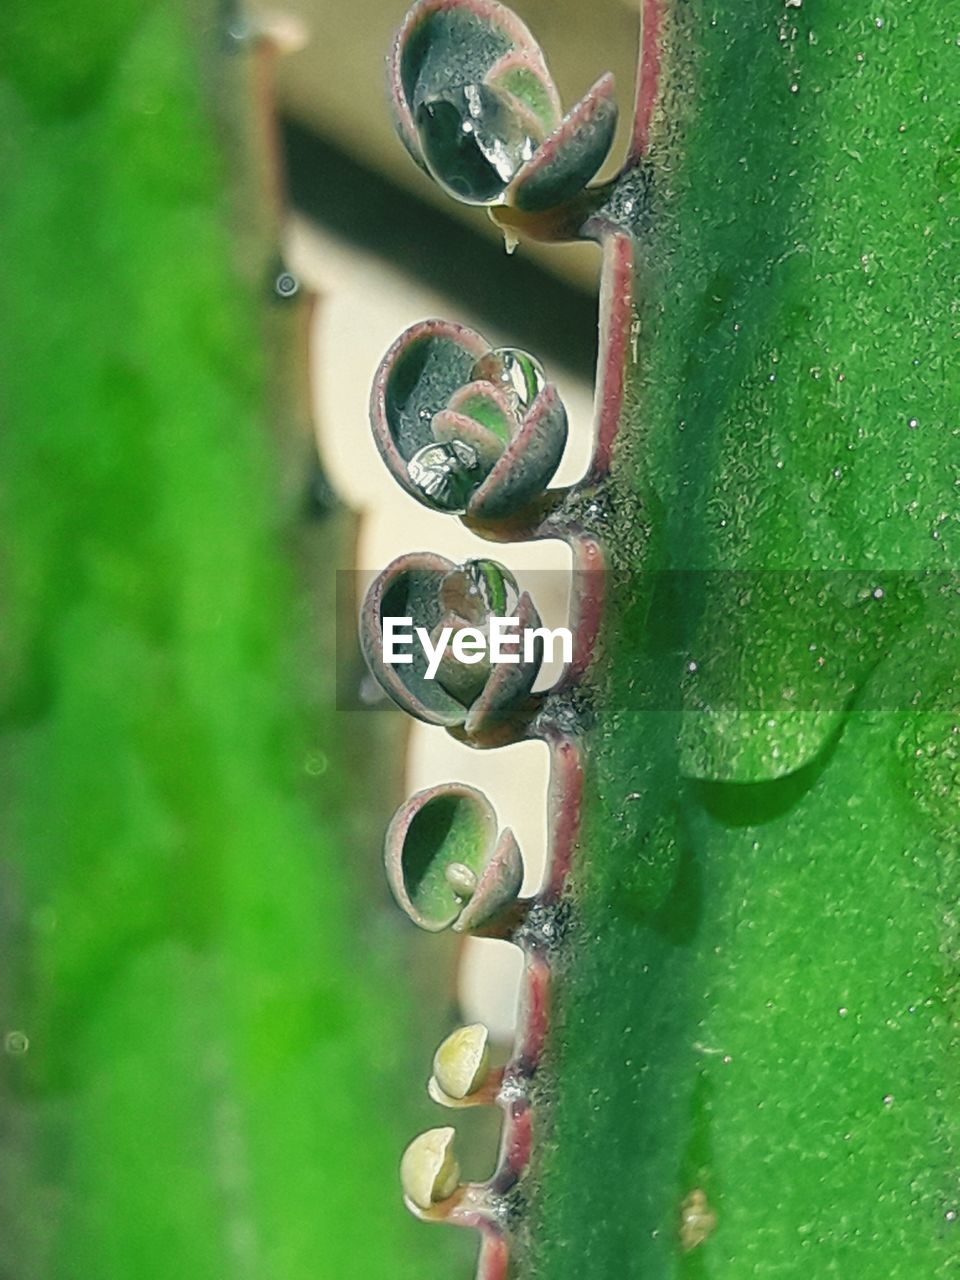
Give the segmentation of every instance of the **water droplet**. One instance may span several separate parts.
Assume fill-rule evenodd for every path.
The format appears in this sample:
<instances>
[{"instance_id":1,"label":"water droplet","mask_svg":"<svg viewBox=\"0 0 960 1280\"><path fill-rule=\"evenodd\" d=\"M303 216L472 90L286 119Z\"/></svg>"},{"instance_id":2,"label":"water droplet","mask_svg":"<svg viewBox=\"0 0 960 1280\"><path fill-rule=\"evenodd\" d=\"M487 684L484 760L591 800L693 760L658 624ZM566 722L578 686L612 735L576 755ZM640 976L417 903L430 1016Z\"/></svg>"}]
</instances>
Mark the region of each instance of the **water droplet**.
<instances>
[{"instance_id":1,"label":"water droplet","mask_svg":"<svg viewBox=\"0 0 960 1280\"><path fill-rule=\"evenodd\" d=\"M416 124L425 160L434 177L455 196L469 203L491 203L498 199L524 162L531 158L538 143L528 133L524 123L507 99L488 85L471 83L452 86L425 100L416 112Z\"/></svg>"},{"instance_id":2,"label":"water droplet","mask_svg":"<svg viewBox=\"0 0 960 1280\"><path fill-rule=\"evenodd\" d=\"M422 447L408 460L407 469L410 480L429 503L437 509L453 513L463 513L470 496L481 480L478 455L473 447L458 439L446 442L436 442Z\"/></svg>"},{"instance_id":3,"label":"water droplet","mask_svg":"<svg viewBox=\"0 0 960 1280\"><path fill-rule=\"evenodd\" d=\"M299 290L299 280L291 273L285 270L277 276L274 282L274 288L276 293L283 298L289 298L294 296Z\"/></svg>"},{"instance_id":4,"label":"water droplet","mask_svg":"<svg viewBox=\"0 0 960 1280\"><path fill-rule=\"evenodd\" d=\"M470 377L471 381L481 380L491 382L505 393L513 409L521 414L526 411L543 388L546 381L544 370L536 358L517 348L503 347L491 350L474 365Z\"/></svg>"},{"instance_id":5,"label":"water droplet","mask_svg":"<svg viewBox=\"0 0 960 1280\"><path fill-rule=\"evenodd\" d=\"M489 616L510 617L515 614L519 600L519 588L515 578L505 567L490 559L469 560L446 575L441 582L440 596L444 609L474 624L481 624Z\"/></svg>"},{"instance_id":6,"label":"water droplet","mask_svg":"<svg viewBox=\"0 0 960 1280\"><path fill-rule=\"evenodd\" d=\"M22 1056L29 1050L29 1040L26 1034L19 1030L12 1030L7 1032L4 1038L4 1049L5 1053L11 1056Z\"/></svg>"}]
</instances>

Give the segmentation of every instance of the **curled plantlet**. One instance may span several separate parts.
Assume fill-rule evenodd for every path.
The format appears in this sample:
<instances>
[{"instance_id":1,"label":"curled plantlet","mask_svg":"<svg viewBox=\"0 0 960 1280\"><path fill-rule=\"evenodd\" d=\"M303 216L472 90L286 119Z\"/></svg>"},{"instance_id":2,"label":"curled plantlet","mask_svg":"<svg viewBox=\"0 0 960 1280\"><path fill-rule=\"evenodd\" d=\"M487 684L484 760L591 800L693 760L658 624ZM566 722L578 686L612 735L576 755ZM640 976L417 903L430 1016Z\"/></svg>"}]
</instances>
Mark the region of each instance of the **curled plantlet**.
<instances>
[{"instance_id":1,"label":"curled plantlet","mask_svg":"<svg viewBox=\"0 0 960 1280\"><path fill-rule=\"evenodd\" d=\"M428 1083L428 1092L432 1100L445 1107L458 1108L492 1103L503 1077L503 1070L490 1068L489 1032L483 1024L477 1023L458 1028L444 1040L435 1053L433 1064L433 1073Z\"/></svg>"},{"instance_id":2,"label":"curled plantlet","mask_svg":"<svg viewBox=\"0 0 960 1280\"><path fill-rule=\"evenodd\" d=\"M429 1130L417 1136L407 1147L402 1157L400 1169L401 1183L405 1199L411 1208L426 1212L452 1198L460 1186L460 1168L454 1152L455 1131L451 1126Z\"/></svg>"},{"instance_id":3,"label":"curled plantlet","mask_svg":"<svg viewBox=\"0 0 960 1280\"><path fill-rule=\"evenodd\" d=\"M493 348L474 330L440 320L429 320L409 328L388 351L377 372L371 397L370 416L376 444L388 468L408 493L433 509L481 520L500 520L523 509L543 492L558 467L567 438L567 416L555 385L548 383L536 358L516 348Z\"/></svg>"},{"instance_id":4,"label":"curled plantlet","mask_svg":"<svg viewBox=\"0 0 960 1280\"><path fill-rule=\"evenodd\" d=\"M390 91L396 129L413 158L454 198L471 205L510 205L530 213L548 210L574 199L596 174L612 146L617 117L612 75L604 75L566 116L539 46L516 14L494 0L419 0L408 13L394 43L389 60Z\"/></svg>"},{"instance_id":5,"label":"curled plantlet","mask_svg":"<svg viewBox=\"0 0 960 1280\"><path fill-rule=\"evenodd\" d=\"M458 566L436 554L424 553L399 557L380 574L367 593L361 613L360 643L372 673L395 702L422 721L445 726L460 736L484 742L515 736L535 702L529 694L543 660L540 619L527 592L521 594L514 578L504 567L489 559L470 560Z\"/></svg>"},{"instance_id":6,"label":"curled plantlet","mask_svg":"<svg viewBox=\"0 0 960 1280\"><path fill-rule=\"evenodd\" d=\"M439 932L451 927L459 933L488 927L508 915L517 901L523 877L523 861L513 833L508 828L499 835L495 812L484 794L468 785L451 783L417 792L396 811L385 838L385 864L388 881L397 903L413 922L426 931ZM486 1050L485 1032L482 1046L475 1029L469 1029L470 1051L459 1041L441 1061L451 1062L456 1051L467 1052L462 1064ZM451 1084L452 1074L441 1070L444 1079Z\"/></svg>"}]
</instances>

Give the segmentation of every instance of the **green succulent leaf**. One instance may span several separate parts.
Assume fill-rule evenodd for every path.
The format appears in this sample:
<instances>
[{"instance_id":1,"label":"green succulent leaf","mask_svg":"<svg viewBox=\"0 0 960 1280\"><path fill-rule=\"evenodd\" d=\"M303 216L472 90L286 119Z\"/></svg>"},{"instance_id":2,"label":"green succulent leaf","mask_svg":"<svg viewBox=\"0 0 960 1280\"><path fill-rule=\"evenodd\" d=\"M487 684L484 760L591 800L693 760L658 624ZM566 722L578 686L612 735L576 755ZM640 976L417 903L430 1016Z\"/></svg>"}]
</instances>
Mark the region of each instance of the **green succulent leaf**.
<instances>
[{"instance_id":1,"label":"green succulent leaf","mask_svg":"<svg viewBox=\"0 0 960 1280\"><path fill-rule=\"evenodd\" d=\"M507 191L507 202L524 212L540 212L571 201L597 173L611 148L618 119L613 77L609 74L602 77L544 141L530 160L516 175Z\"/></svg>"},{"instance_id":2,"label":"green succulent leaf","mask_svg":"<svg viewBox=\"0 0 960 1280\"><path fill-rule=\"evenodd\" d=\"M869 1280L949 1275L956 1256L958 1129L949 1101L956 1043L957 940L951 896L957 846L957 431L951 320L958 218L946 199L938 167L950 148L955 34L941 5L920 2L897 14L827 1L816 6L660 6L660 88L642 168L623 178L612 211L653 199L634 232L636 356L627 355L625 401L609 479L618 522L605 547L620 584L604 618L602 659L591 672L599 715L580 745L587 772L580 851L569 886L577 921L556 973L545 1070L538 1077L538 1134L524 1188L531 1217L513 1254L518 1276L567 1280L587 1253L598 1275L764 1277L853 1271Z\"/></svg>"},{"instance_id":3,"label":"green succulent leaf","mask_svg":"<svg viewBox=\"0 0 960 1280\"><path fill-rule=\"evenodd\" d=\"M575 196L598 171L611 146L617 117L610 77L604 77L562 121L559 97L539 49L526 27L512 11L492 0L421 0L412 7L392 49L389 80L397 130L414 159L454 198L468 204L491 205L515 201L524 209L545 209Z\"/></svg>"},{"instance_id":4,"label":"green succulent leaf","mask_svg":"<svg viewBox=\"0 0 960 1280\"><path fill-rule=\"evenodd\" d=\"M395 895L403 907L421 927L434 931L447 928L455 921L463 906L463 897L457 894L447 875L450 864L467 869L478 879L493 850L497 832L496 816L489 802L478 790L462 785L446 785L419 793L404 805L395 817L387 834L385 850L388 878Z\"/></svg>"},{"instance_id":5,"label":"green succulent leaf","mask_svg":"<svg viewBox=\"0 0 960 1280\"><path fill-rule=\"evenodd\" d=\"M401 908L421 928L434 933L452 926L461 932L484 924L515 901L522 882L522 860L512 832L506 831L498 840L496 816L484 794L464 784L447 784L418 792L397 811L386 834L385 859L388 881Z\"/></svg>"},{"instance_id":6,"label":"green succulent leaf","mask_svg":"<svg viewBox=\"0 0 960 1280\"><path fill-rule=\"evenodd\" d=\"M482 520L510 517L541 496L559 466L567 437L567 415L554 385L547 382L538 360L516 348L492 348L473 330L440 320L430 320L410 327L391 347L378 368L371 397L370 420L378 450L395 479L418 501L435 509Z\"/></svg>"}]
</instances>

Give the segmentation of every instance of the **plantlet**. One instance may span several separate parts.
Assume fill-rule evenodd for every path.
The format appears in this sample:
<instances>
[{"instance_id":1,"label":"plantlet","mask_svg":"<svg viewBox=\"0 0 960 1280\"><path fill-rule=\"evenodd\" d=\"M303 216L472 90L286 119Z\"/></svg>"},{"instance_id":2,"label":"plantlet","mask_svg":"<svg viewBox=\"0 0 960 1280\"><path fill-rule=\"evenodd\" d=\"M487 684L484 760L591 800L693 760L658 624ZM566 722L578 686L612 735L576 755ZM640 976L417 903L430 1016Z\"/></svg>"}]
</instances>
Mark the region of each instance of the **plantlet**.
<instances>
[{"instance_id":1,"label":"plantlet","mask_svg":"<svg viewBox=\"0 0 960 1280\"><path fill-rule=\"evenodd\" d=\"M960 1133L951 1098L958 944L954 896L958 830L956 398L945 372L953 344L956 140L948 91L957 38L941 5L925 0L882 16L862 4L645 1L636 110L629 155L615 180L590 186L609 141L608 83L559 126L546 64L525 27L499 4L420 0L402 26L390 62L397 131L413 156L456 199L490 206L512 238L597 239L604 252L594 458L582 483L564 492L541 491L551 468L517 502L476 512L477 416L444 434L452 399L475 378L476 343L443 321L422 328L450 342L420 436L404 440L387 407L392 354L378 374L371 419L383 455L400 484L494 539L564 536L574 549L574 655L558 685L535 703L486 704L482 732L395 687L407 709L481 745L541 735L551 748L549 873L542 893L481 920L525 949L527 968L517 1044L494 1097L505 1113L500 1161L491 1178L437 1218L481 1228L483 1280L581 1277L818 1276L853 1270L866 1280L948 1275L956 1256ZM468 856L402 817L387 865L427 869L456 924L495 827L491 816ZM466 446L439 502L408 472L411 458L435 439ZM476 410L504 433L508 405L484 389ZM509 447L495 462L497 484L510 491ZM366 616L383 618L381 588Z\"/></svg>"},{"instance_id":2,"label":"plantlet","mask_svg":"<svg viewBox=\"0 0 960 1280\"><path fill-rule=\"evenodd\" d=\"M405 1195L414 1207L423 1211L429 1211L436 1205L450 1200L459 1187L460 1170L453 1151L455 1131L452 1127L428 1130L413 1140L404 1153L401 1163L401 1180Z\"/></svg>"},{"instance_id":3,"label":"plantlet","mask_svg":"<svg viewBox=\"0 0 960 1280\"><path fill-rule=\"evenodd\" d=\"M451 927L460 932L478 928L496 918L516 901L523 878L522 858L512 831L506 830L498 837L494 811L482 793L464 785L451 784L421 791L404 804L393 817L386 838L385 858L388 881L398 904L419 927L435 933Z\"/></svg>"},{"instance_id":4,"label":"plantlet","mask_svg":"<svg viewBox=\"0 0 960 1280\"><path fill-rule=\"evenodd\" d=\"M512 204L529 211L550 208L576 195L600 167L611 146L617 117L612 78L603 76L566 117L562 117L559 97L539 47L521 21L508 9L489 0L451 5L434 0L413 6L397 37L390 60L391 99L399 135L415 161L456 199L479 205Z\"/></svg>"},{"instance_id":5,"label":"plantlet","mask_svg":"<svg viewBox=\"0 0 960 1280\"><path fill-rule=\"evenodd\" d=\"M479 335L464 327L434 320L407 329L386 355L375 378L371 402L371 417L376 445L395 479L424 505L477 520L501 519L517 512L538 498L556 471L567 439L567 415L554 385L548 383L537 360L516 349L492 349Z\"/></svg>"},{"instance_id":6,"label":"plantlet","mask_svg":"<svg viewBox=\"0 0 960 1280\"><path fill-rule=\"evenodd\" d=\"M424 554L398 557L376 580L365 597L360 630L361 645L373 674L397 704L427 723L444 725L471 740L486 741L492 733L500 740L520 735L541 702L530 693L543 659L539 617L527 592L519 593L513 576L493 561L474 561L458 567L438 555ZM491 618L511 621L518 661L491 662L488 644ZM460 659L456 655L459 632L476 632L474 647L484 651ZM395 652L398 636L405 638L415 626L419 641L408 653Z\"/></svg>"},{"instance_id":7,"label":"plantlet","mask_svg":"<svg viewBox=\"0 0 960 1280\"><path fill-rule=\"evenodd\" d=\"M434 1056L433 1071L428 1087L431 1097L443 1105L456 1106L474 1104L479 1091L489 1085L491 1073L487 1029L480 1023L456 1029L443 1041Z\"/></svg>"}]
</instances>

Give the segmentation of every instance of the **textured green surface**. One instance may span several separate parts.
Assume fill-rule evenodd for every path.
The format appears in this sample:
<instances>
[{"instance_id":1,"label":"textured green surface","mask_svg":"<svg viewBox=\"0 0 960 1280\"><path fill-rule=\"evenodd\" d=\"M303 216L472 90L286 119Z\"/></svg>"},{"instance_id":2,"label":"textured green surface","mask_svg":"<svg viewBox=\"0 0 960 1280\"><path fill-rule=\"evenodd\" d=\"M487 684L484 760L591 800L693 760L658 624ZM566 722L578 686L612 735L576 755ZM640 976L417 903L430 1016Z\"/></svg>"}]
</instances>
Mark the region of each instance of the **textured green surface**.
<instances>
[{"instance_id":1,"label":"textured green surface","mask_svg":"<svg viewBox=\"0 0 960 1280\"><path fill-rule=\"evenodd\" d=\"M740 0L703 5L676 0L669 8L665 89L654 131L652 229L638 239L639 341L613 483L620 523L607 548L624 579L606 625L599 722L586 739L589 779L584 842L574 876L577 922L557 975L549 1054L538 1081L539 1125L520 1273L540 1277L710 1278L945 1277L957 1272L960 1146L955 1100L958 1081L956 891L960 765L956 645L906 576L881 600L845 599L839 574L781 592L783 578L758 578L753 609L733 609L722 580L656 578L657 569L914 570L958 568L957 213L958 6L925 0L888 7L826 0L787 6ZM704 1190L718 1222L707 1243L685 1254L679 1245L680 1205L693 1189ZM743 660L699 694L689 662L707 663L718 648ZM907 652L914 709L888 690ZM823 655L842 675L823 681Z\"/></svg>"},{"instance_id":2,"label":"textured green surface","mask_svg":"<svg viewBox=\"0 0 960 1280\"><path fill-rule=\"evenodd\" d=\"M395 1167L404 1142L433 1115L416 1097L439 1016L412 1009L407 929L389 910L375 851L395 785L371 736L397 744L391 715L349 717L332 710L332 567L349 546L350 523L337 511L308 525L302 515L309 452L301 436L283 447L301 458L301 481L282 485L278 438L289 434L290 387L276 393L262 353L266 331L291 350L298 340L272 290L274 246L250 238L259 223L213 128L215 98L234 131L246 118L247 59L226 59L210 19L214 3L7 4L0 19L0 257L4 316L0 348L2 607L2 801L0 1051L0 1274L12 1280L227 1280L365 1280L442 1273L474 1248L472 1240L421 1230L401 1208ZM245 257L234 262L227 189L243 196Z\"/></svg>"},{"instance_id":3,"label":"textured green surface","mask_svg":"<svg viewBox=\"0 0 960 1280\"><path fill-rule=\"evenodd\" d=\"M490 852L490 845L496 836L496 829L489 808L482 807L471 798L441 795L421 810L411 824L405 843L404 882L411 901L418 912L431 922L449 922L456 918L462 906L462 899L455 894L446 877L448 866L458 863L479 875Z\"/></svg>"}]
</instances>

